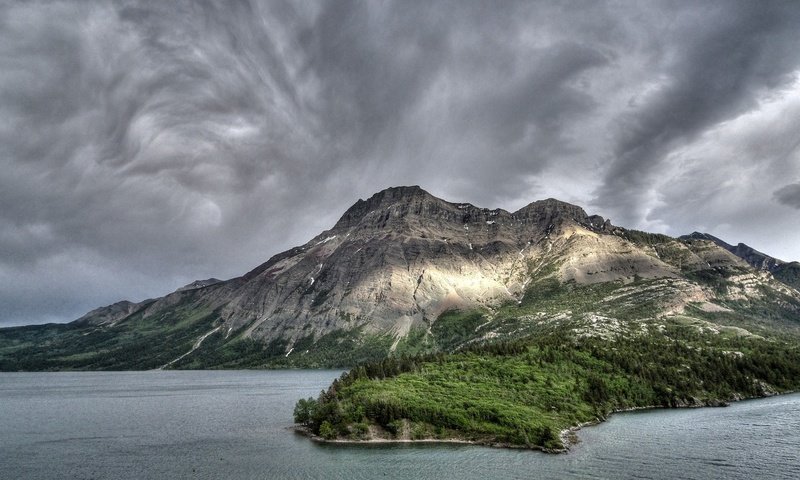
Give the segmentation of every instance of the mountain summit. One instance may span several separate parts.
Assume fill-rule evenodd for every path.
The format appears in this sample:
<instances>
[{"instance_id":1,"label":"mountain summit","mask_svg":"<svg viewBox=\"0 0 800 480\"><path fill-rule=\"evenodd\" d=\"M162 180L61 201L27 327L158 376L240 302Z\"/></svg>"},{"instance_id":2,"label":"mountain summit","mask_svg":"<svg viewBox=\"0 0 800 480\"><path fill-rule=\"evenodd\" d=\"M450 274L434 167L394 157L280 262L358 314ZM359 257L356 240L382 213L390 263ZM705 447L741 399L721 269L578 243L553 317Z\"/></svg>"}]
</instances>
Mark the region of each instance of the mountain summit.
<instances>
[{"instance_id":1,"label":"mountain summit","mask_svg":"<svg viewBox=\"0 0 800 480\"><path fill-rule=\"evenodd\" d=\"M780 295L790 312L800 304L800 293L775 279L768 270L756 269L713 239L695 235L679 239L620 228L598 215L587 215L583 208L553 199L535 201L515 212L444 201L415 186L388 188L352 205L333 227L302 245L281 253L242 276L222 282L215 279L195 282L161 298L136 304L122 302L95 310L71 324L0 330L0 343L23 332L25 339L4 355L2 368L134 368L280 365L343 366L395 352L435 351L469 341L483 341L510 334L510 320L521 321L507 309L533 301L551 281L563 286L606 285L620 290L594 307L593 314L605 315L626 302L647 305L649 316L682 314L688 310L731 311L728 301L757 302L766 295ZM474 312L480 324L447 325L454 312ZM45 349L38 343L43 338L55 338L63 347Z\"/></svg>"}]
</instances>

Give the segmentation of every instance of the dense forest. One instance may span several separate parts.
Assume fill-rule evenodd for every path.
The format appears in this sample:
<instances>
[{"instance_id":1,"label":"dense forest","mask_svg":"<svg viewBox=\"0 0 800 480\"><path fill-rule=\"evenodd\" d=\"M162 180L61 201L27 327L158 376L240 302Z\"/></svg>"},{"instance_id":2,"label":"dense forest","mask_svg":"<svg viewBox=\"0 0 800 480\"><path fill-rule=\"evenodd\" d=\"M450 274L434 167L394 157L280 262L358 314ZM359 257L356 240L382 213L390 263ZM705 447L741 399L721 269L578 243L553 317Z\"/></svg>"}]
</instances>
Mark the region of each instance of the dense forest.
<instances>
[{"instance_id":1,"label":"dense forest","mask_svg":"<svg viewBox=\"0 0 800 480\"><path fill-rule=\"evenodd\" d=\"M599 336L577 336L564 329L515 341L468 345L455 353L394 357L356 367L337 380L317 398L299 400L295 409L295 421L320 438L362 440L376 437L417 439L458 439L481 443L558 451L565 447L559 433L570 426L603 419L613 411L643 407L670 407L722 405L729 401L793 390L800 386L800 350L797 343L738 333L713 331L678 321L643 323L638 334L606 338Z\"/></svg>"}]
</instances>

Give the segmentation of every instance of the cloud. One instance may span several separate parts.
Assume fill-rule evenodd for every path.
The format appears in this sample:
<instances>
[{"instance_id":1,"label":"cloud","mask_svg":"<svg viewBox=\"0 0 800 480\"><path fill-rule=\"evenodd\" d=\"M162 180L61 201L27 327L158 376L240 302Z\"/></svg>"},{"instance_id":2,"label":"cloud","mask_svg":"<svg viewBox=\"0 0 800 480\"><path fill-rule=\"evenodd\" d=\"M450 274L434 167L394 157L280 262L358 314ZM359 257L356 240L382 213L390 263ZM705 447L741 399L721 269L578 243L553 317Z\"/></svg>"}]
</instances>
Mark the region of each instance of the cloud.
<instances>
[{"instance_id":1,"label":"cloud","mask_svg":"<svg viewBox=\"0 0 800 480\"><path fill-rule=\"evenodd\" d=\"M668 22L653 33L670 41L647 44L658 75L630 100L629 108L618 116L609 166L603 183L596 191L596 204L616 211L624 222L634 223L641 220L652 197L652 186L667 164L671 152L695 140L703 133L721 122L738 116L757 106L758 96L791 84L800 61L800 53L789 45L800 40L800 34L795 27L800 17L800 12L788 4L769 3L770 8L748 2L731 4L723 2L697 4L666 15L675 22Z\"/></svg>"},{"instance_id":2,"label":"cloud","mask_svg":"<svg viewBox=\"0 0 800 480\"><path fill-rule=\"evenodd\" d=\"M729 240L734 243L743 242L784 258L796 258L792 237L786 235L787 225L794 224L786 209L776 208L773 192L776 186L785 184L786 178L800 178L800 140L790 133L800 128L800 78L781 91L775 90L758 97L756 105L748 112L707 129L692 142L688 142L674 149L665 160L666 168L662 168L658 179L653 180L653 190L658 192L656 201L652 203L645 221L649 228L678 235L695 230L705 231Z\"/></svg>"},{"instance_id":3,"label":"cloud","mask_svg":"<svg viewBox=\"0 0 800 480\"><path fill-rule=\"evenodd\" d=\"M775 200L782 204L793 208L800 209L800 183L793 183L785 186L775 191L774 196Z\"/></svg>"},{"instance_id":4,"label":"cloud","mask_svg":"<svg viewBox=\"0 0 800 480\"><path fill-rule=\"evenodd\" d=\"M673 232L699 224L723 229L735 238L768 224L786 224L786 208L750 221L734 212L769 207L775 187L800 176L797 165L796 78L800 68L798 10L786 2L684 2L620 5L613 2L457 2L111 1L4 2L0 7L0 262L0 324L72 319L99 305L160 295L198 278L235 276L330 226L351 203L390 185L419 184L443 198L511 210L548 195L583 204L623 225ZM796 247L770 240L765 232L758 247L800 257Z\"/></svg>"},{"instance_id":5,"label":"cloud","mask_svg":"<svg viewBox=\"0 0 800 480\"><path fill-rule=\"evenodd\" d=\"M72 280L69 275L32 278L27 272L43 271L63 258L94 258L95 266L72 261L73 274L93 283L95 292L108 284L96 280L120 270L132 295L164 293L195 276L234 275L254 265L254 255L241 252L265 248L264 256L273 253L272 241L285 246L301 238L279 238L264 226L268 218L273 228L291 221L278 213L298 198L284 194L307 159L320 157L306 138L314 134L304 110L296 108L304 82L293 80L292 65L281 57L290 53L291 45L277 46L285 41L278 18L270 18L275 27L268 30L248 4L202 5L192 3L119 5L72 2L42 4L8 4L3 11L0 106L5 121L0 126L2 174L0 178L0 266L8 276L31 277L26 289L47 296ZM30 302L29 318L44 312L69 317L90 306L90 300L70 302L77 307L60 310ZM5 305L19 303L20 292L5 288L0 294ZM103 298L125 295L124 285L115 284ZM25 311L17 309L17 318L25 319ZM296 220L302 220L304 212L298 210ZM92 291L83 298L98 297ZM152 282L143 288L139 281Z\"/></svg>"}]
</instances>

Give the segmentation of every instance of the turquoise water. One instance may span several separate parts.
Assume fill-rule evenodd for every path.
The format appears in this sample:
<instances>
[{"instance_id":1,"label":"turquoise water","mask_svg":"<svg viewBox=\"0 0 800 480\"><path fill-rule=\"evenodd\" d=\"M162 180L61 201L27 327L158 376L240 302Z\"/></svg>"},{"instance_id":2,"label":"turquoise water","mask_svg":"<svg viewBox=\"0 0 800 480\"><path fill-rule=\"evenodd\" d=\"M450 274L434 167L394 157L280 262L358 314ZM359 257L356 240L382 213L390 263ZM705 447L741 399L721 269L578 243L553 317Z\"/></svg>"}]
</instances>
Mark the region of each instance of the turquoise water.
<instances>
[{"instance_id":1,"label":"turquoise water","mask_svg":"<svg viewBox=\"0 0 800 480\"><path fill-rule=\"evenodd\" d=\"M81 373L0 373L0 479L218 479L368 479L379 478L436 479L629 478L658 479L800 478L800 394L737 403L727 408L636 412L614 415L607 423L580 431L581 442L567 455L549 455L533 451L504 450L464 445L318 445L288 429L295 400L315 395L340 373L332 371L193 371L185 372Z\"/></svg>"}]
</instances>

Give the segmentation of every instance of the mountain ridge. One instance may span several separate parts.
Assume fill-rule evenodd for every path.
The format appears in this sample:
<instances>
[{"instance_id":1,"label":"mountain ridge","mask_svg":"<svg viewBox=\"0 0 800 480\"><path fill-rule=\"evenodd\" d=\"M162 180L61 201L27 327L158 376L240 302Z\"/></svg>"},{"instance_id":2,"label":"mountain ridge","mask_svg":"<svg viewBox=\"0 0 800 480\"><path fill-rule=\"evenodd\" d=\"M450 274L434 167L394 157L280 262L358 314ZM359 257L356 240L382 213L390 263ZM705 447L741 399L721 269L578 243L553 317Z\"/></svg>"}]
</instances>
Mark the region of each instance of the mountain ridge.
<instances>
[{"instance_id":1,"label":"mountain ridge","mask_svg":"<svg viewBox=\"0 0 800 480\"><path fill-rule=\"evenodd\" d=\"M617 227L600 215L588 215L582 207L553 199L535 201L513 212L445 201L416 186L388 188L352 204L332 227L303 244L280 253L243 275L227 280L200 280L159 298L138 303L122 302L96 309L65 327L41 328L65 342L58 351L75 360L74 368L153 368L162 364L175 368L205 368L217 366L274 365L343 366L404 351L434 351L447 342L432 338L442 329L440 319L449 312L481 312L482 322L497 330L473 338L484 342L503 332L502 321L492 320L509 305L522 305L531 295L538 296L535 286L552 281L565 285L613 285L615 289L641 284L640 296L649 291L657 314L679 314L693 308L724 312L732 299L751 303L766 295L788 295L790 307L800 295L793 287L777 283L768 272L752 268L746 261L709 238L692 237L680 239ZM61 368L58 359L38 346L33 329L28 329L30 340L7 350L8 368L13 368L22 352L29 353L36 363ZM86 328L85 335L72 345L57 332ZM117 352L149 352L150 358L124 359Z\"/></svg>"},{"instance_id":2,"label":"mountain ridge","mask_svg":"<svg viewBox=\"0 0 800 480\"><path fill-rule=\"evenodd\" d=\"M778 280L796 289L800 288L800 263L796 261L787 262L763 253L741 242L734 246L708 233L695 232L679 237L681 239L702 239L709 240L722 247L746 261L750 265L757 269L769 272Z\"/></svg>"}]
</instances>

